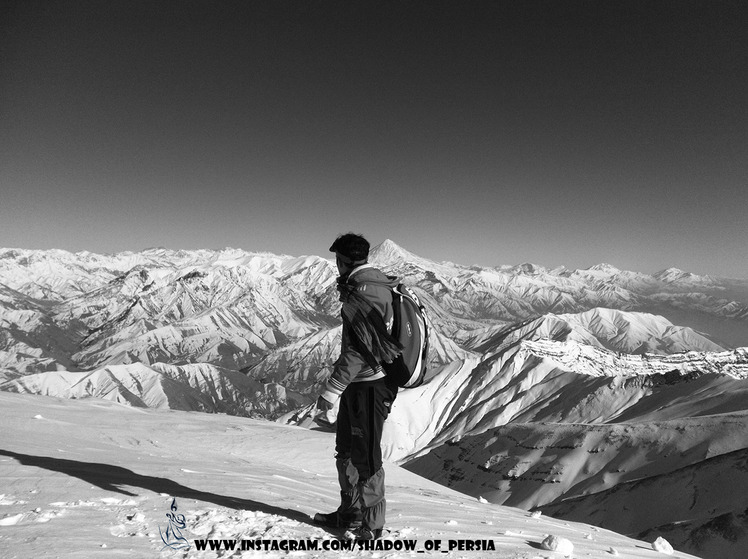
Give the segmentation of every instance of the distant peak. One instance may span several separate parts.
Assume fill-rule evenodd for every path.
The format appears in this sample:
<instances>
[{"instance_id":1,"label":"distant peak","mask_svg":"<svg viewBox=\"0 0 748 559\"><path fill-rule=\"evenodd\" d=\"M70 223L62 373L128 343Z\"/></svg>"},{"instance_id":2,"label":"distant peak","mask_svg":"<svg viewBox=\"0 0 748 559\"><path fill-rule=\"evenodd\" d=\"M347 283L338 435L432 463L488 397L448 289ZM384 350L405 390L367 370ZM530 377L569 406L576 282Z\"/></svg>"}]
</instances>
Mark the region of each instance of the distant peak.
<instances>
[{"instance_id":1,"label":"distant peak","mask_svg":"<svg viewBox=\"0 0 748 559\"><path fill-rule=\"evenodd\" d=\"M587 271L595 271L609 273L620 273L621 270L614 266L610 264L606 263L600 263L587 268Z\"/></svg>"},{"instance_id":2,"label":"distant peak","mask_svg":"<svg viewBox=\"0 0 748 559\"><path fill-rule=\"evenodd\" d=\"M690 273L680 269L676 267L671 267L657 273L654 275L671 276L675 276L690 275Z\"/></svg>"},{"instance_id":3,"label":"distant peak","mask_svg":"<svg viewBox=\"0 0 748 559\"><path fill-rule=\"evenodd\" d=\"M400 246L390 239L386 239L385 241L373 248L370 252L370 259L385 260L385 261L393 259L410 259L414 257L414 255Z\"/></svg>"},{"instance_id":4,"label":"distant peak","mask_svg":"<svg viewBox=\"0 0 748 559\"><path fill-rule=\"evenodd\" d=\"M387 251L392 250L404 250L399 245L390 239L386 239L379 245L374 250L383 250Z\"/></svg>"},{"instance_id":5,"label":"distant peak","mask_svg":"<svg viewBox=\"0 0 748 559\"><path fill-rule=\"evenodd\" d=\"M675 267L671 267L654 274L653 277L661 281L668 282L686 281L701 282L707 282L711 280L710 276L700 276L691 272L685 271Z\"/></svg>"},{"instance_id":6,"label":"distant peak","mask_svg":"<svg viewBox=\"0 0 748 559\"><path fill-rule=\"evenodd\" d=\"M541 273L545 273L547 271L545 267L529 262L525 262L514 267L514 269L519 273L527 274L529 275Z\"/></svg>"}]
</instances>

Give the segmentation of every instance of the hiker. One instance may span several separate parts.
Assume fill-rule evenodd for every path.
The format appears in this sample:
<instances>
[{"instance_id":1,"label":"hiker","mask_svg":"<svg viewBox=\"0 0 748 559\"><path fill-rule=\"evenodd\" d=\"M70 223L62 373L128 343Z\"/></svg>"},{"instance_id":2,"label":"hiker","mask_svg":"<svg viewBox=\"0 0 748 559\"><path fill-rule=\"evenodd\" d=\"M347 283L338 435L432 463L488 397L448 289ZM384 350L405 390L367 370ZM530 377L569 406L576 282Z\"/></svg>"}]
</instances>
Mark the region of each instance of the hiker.
<instances>
[{"instance_id":1,"label":"hiker","mask_svg":"<svg viewBox=\"0 0 748 559\"><path fill-rule=\"evenodd\" d=\"M380 363L391 362L401 351L402 347L390 335L393 323L392 287L397 286L397 280L368 264L369 244L364 237L351 233L338 237L329 250L335 253L339 277L337 281L341 301L343 322L341 352L330 377L317 402L317 409L326 413L340 399L337 418L335 456L340 486L341 503L336 511L316 514L314 520L321 525L348 530L345 536L354 539L377 539L381 536L385 521L386 508L381 446L383 426L397 393L397 385L387 378Z\"/></svg>"}]
</instances>

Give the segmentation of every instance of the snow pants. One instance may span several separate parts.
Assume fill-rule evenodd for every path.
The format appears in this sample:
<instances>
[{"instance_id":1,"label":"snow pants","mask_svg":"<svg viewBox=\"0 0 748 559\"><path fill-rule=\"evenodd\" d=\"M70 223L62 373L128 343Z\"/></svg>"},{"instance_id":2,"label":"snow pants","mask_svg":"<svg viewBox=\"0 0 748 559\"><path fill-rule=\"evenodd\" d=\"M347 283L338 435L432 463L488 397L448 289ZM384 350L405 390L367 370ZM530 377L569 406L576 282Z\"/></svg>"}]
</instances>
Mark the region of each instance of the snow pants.
<instances>
[{"instance_id":1,"label":"snow pants","mask_svg":"<svg viewBox=\"0 0 748 559\"><path fill-rule=\"evenodd\" d=\"M383 427L397 393L397 386L391 386L384 378L375 381L352 383L345 389L341 397L340 408L337 419L336 440L336 464L340 486L341 502L338 511L340 517L349 521L361 520L364 528L372 530L384 528L386 507L381 446Z\"/></svg>"}]
</instances>

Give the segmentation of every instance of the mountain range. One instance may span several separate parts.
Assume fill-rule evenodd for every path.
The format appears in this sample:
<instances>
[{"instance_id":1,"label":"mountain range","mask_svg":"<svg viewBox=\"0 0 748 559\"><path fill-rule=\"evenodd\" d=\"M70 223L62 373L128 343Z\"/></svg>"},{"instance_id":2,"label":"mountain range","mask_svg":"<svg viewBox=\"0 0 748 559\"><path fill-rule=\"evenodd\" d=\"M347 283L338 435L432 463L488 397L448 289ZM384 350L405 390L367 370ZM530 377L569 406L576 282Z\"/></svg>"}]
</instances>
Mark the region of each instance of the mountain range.
<instances>
[{"instance_id":1,"label":"mountain range","mask_svg":"<svg viewBox=\"0 0 748 559\"><path fill-rule=\"evenodd\" d=\"M532 264L488 268L429 261L387 240L372 251L370 262L412 286L425 304L431 324L430 373L423 387L400 392L386 426L383 444L388 459L432 480L492 502L542 511L557 517L589 522L638 537L665 530L676 547L704 557L736 558L748 541L748 501L743 495L748 407L748 280L696 275L672 268L651 275L624 271L604 263L584 270L548 269ZM185 251L157 249L108 255L0 248L0 390L70 398L99 397L134 406L223 413L311 425L307 412L336 359L341 340L334 262L315 256L292 257L232 249ZM694 498L669 499L656 507L641 497L653 486ZM731 498L719 497L727 479Z\"/></svg>"}]
</instances>

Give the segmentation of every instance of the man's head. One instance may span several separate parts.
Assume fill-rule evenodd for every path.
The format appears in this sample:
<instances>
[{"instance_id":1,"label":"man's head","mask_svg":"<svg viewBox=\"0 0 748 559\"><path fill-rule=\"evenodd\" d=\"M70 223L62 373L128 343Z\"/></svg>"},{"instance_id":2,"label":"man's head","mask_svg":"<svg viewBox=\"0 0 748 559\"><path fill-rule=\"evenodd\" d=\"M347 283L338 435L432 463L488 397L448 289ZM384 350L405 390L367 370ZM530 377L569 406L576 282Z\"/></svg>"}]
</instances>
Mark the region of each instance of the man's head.
<instances>
[{"instance_id":1,"label":"man's head","mask_svg":"<svg viewBox=\"0 0 748 559\"><path fill-rule=\"evenodd\" d=\"M342 276L346 271L349 272L355 267L367 262L370 245L368 241L362 236L354 233L348 233L338 237L328 250L335 253L339 272Z\"/></svg>"}]
</instances>

